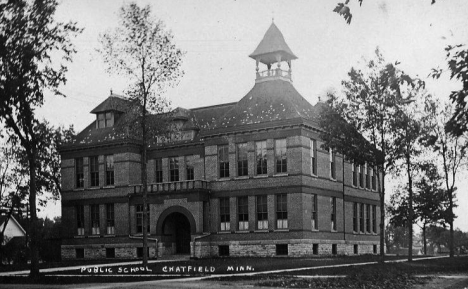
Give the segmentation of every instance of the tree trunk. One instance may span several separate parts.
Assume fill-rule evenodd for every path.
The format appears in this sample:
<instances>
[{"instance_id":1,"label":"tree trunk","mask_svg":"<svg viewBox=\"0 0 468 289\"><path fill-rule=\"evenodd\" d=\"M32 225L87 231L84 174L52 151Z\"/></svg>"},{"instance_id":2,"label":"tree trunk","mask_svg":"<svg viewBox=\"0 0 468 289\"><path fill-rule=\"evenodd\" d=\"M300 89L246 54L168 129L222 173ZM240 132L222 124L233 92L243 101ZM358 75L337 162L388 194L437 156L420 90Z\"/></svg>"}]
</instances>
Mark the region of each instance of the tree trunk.
<instances>
[{"instance_id":1,"label":"tree trunk","mask_svg":"<svg viewBox=\"0 0 468 289\"><path fill-rule=\"evenodd\" d=\"M450 229L449 248L449 254L450 258L453 258L454 256L454 233L453 224L454 220L453 215L453 188L452 188L448 190L449 196L449 223Z\"/></svg>"},{"instance_id":2,"label":"tree trunk","mask_svg":"<svg viewBox=\"0 0 468 289\"><path fill-rule=\"evenodd\" d=\"M30 273L30 278L37 279L39 276L39 269L38 264L39 258L38 254L37 237L37 220L36 197L36 155L35 148L32 148L32 152L28 155L29 168L29 172L30 182L29 180L30 190L29 200L30 208L30 252L31 256Z\"/></svg>"},{"instance_id":3,"label":"tree trunk","mask_svg":"<svg viewBox=\"0 0 468 289\"><path fill-rule=\"evenodd\" d=\"M408 262L411 262L413 258L412 259L413 239L413 193L412 186L411 165L410 155L406 155L406 160L408 179L408 185L409 201L408 199L409 204L408 229L409 238L408 243Z\"/></svg>"},{"instance_id":4,"label":"tree trunk","mask_svg":"<svg viewBox=\"0 0 468 289\"><path fill-rule=\"evenodd\" d=\"M423 237L424 251L424 255L427 255L427 247L426 232L426 223L423 223L423 227L422 229L423 233Z\"/></svg>"},{"instance_id":5,"label":"tree trunk","mask_svg":"<svg viewBox=\"0 0 468 289\"><path fill-rule=\"evenodd\" d=\"M147 266L148 262L148 238L147 225L149 221L147 217L147 189L148 185L147 180L147 143L146 136L147 138L146 131L146 98L145 96L144 101L142 115L142 140L141 163L141 176L143 192L143 214L142 223L143 227L142 231L143 235L143 266Z\"/></svg>"},{"instance_id":6,"label":"tree trunk","mask_svg":"<svg viewBox=\"0 0 468 289\"><path fill-rule=\"evenodd\" d=\"M384 263L385 257L385 247L384 249L385 243L385 191L385 169L383 169L382 172L382 182L381 180L382 186L380 196L380 249L380 254L379 261L380 263ZM377 174L378 178L381 174Z\"/></svg>"}]
</instances>

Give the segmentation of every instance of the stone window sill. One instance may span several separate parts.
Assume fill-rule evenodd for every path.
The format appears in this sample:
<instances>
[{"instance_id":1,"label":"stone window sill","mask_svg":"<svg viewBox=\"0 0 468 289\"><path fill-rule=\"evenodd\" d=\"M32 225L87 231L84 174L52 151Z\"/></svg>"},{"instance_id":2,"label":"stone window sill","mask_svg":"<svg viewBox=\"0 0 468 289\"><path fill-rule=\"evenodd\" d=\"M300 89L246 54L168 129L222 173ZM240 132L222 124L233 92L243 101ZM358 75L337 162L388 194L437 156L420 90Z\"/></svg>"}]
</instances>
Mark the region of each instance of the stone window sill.
<instances>
[{"instance_id":1,"label":"stone window sill","mask_svg":"<svg viewBox=\"0 0 468 289\"><path fill-rule=\"evenodd\" d=\"M87 189L92 190L98 190L101 188L99 187L90 187Z\"/></svg>"},{"instance_id":2,"label":"stone window sill","mask_svg":"<svg viewBox=\"0 0 468 289\"><path fill-rule=\"evenodd\" d=\"M73 189L73 191L83 191L86 189L82 188L77 188Z\"/></svg>"},{"instance_id":3,"label":"stone window sill","mask_svg":"<svg viewBox=\"0 0 468 289\"><path fill-rule=\"evenodd\" d=\"M267 230L254 230L255 233L267 233L270 231L266 229Z\"/></svg>"},{"instance_id":4,"label":"stone window sill","mask_svg":"<svg viewBox=\"0 0 468 289\"><path fill-rule=\"evenodd\" d=\"M105 238L109 238L117 236L114 234L110 234L112 235L104 235Z\"/></svg>"},{"instance_id":5,"label":"stone window sill","mask_svg":"<svg viewBox=\"0 0 468 289\"><path fill-rule=\"evenodd\" d=\"M100 235L89 235L88 238L99 238L102 236Z\"/></svg>"},{"instance_id":6,"label":"stone window sill","mask_svg":"<svg viewBox=\"0 0 468 289\"><path fill-rule=\"evenodd\" d=\"M258 177L258 179L263 178L268 178L268 175L256 175L252 177L257 179Z\"/></svg>"},{"instance_id":7,"label":"stone window sill","mask_svg":"<svg viewBox=\"0 0 468 289\"><path fill-rule=\"evenodd\" d=\"M228 181L231 179L228 177L222 177L224 178L219 178L218 181Z\"/></svg>"},{"instance_id":8,"label":"stone window sill","mask_svg":"<svg viewBox=\"0 0 468 289\"><path fill-rule=\"evenodd\" d=\"M274 174L273 177L285 177L289 175L288 173L276 173L278 174Z\"/></svg>"},{"instance_id":9,"label":"stone window sill","mask_svg":"<svg viewBox=\"0 0 468 289\"><path fill-rule=\"evenodd\" d=\"M291 230L287 229L278 229L274 230L274 232L288 232Z\"/></svg>"},{"instance_id":10,"label":"stone window sill","mask_svg":"<svg viewBox=\"0 0 468 289\"><path fill-rule=\"evenodd\" d=\"M103 186L104 190L105 189L115 188L115 185L106 185L108 186Z\"/></svg>"},{"instance_id":11,"label":"stone window sill","mask_svg":"<svg viewBox=\"0 0 468 289\"><path fill-rule=\"evenodd\" d=\"M250 232L248 230L245 230L241 231L235 231L235 233L238 233L245 234Z\"/></svg>"},{"instance_id":12,"label":"stone window sill","mask_svg":"<svg viewBox=\"0 0 468 289\"><path fill-rule=\"evenodd\" d=\"M311 231L315 232L319 232L319 229L311 229Z\"/></svg>"},{"instance_id":13,"label":"stone window sill","mask_svg":"<svg viewBox=\"0 0 468 289\"><path fill-rule=\"evenodd\" d=\"M218 234L229 234L232 232L230 231L219 231Z\"/></svg>"},{"instance_id":14,"label":"stone window sill","mask_svg":"<svg viewBox=\"0 0 468 289\"><path fill-rule=\"evenodd\" d=\"M85 238L85 235L75 235L74 238L80 239L81 238Z\"/></svg>"},{"instance_id":15,"label":"stone window sill","mask_svg":"<svg viewBox=\"0 0 468 289\"><path fill-rule=\"evenodd\" d=\"M235 177L235 180L242 180L249 179L249 176L239 176Z\"/></svg>"}]
</instances>

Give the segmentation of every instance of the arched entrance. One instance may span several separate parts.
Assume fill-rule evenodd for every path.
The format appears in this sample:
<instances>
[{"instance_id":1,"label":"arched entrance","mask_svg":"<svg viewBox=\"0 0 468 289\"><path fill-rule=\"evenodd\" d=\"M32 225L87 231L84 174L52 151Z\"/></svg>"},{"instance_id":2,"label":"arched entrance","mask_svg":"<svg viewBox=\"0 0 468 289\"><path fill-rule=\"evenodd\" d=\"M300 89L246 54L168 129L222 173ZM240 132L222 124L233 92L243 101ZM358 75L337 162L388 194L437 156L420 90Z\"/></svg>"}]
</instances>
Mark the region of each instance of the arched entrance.
<instances>
[{"instance_id":1,"label":"arched entrance","mask_svg":"<svg viewBox=\"0 0 468 289\"><path fill-rule=\"evenodd\" d=\"M170 243L172 248L172 254L190 254L191 228L190 223L188 219L184 214L177 212L173 212L168 215L165 218L162 225L162 241L166 244Z\"/></svg>"}]
</instances>

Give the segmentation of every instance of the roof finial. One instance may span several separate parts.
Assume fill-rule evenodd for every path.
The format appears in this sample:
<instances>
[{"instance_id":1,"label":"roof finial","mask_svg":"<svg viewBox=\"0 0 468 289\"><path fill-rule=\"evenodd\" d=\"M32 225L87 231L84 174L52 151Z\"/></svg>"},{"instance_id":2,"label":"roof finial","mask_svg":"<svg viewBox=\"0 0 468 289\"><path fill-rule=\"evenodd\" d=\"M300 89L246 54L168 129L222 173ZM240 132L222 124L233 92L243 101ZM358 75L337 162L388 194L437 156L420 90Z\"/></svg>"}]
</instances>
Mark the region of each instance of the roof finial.
<instances>
[{"instance_id":1,"label":"roof finial","mask_svg":"<svg viewBox=\"0 0 468 289\"><path fill-rule=\"evenodd\" d=\"M110 95L113 95L113 91L111 87L110 91Z\"/></svg>"}]
</instances>

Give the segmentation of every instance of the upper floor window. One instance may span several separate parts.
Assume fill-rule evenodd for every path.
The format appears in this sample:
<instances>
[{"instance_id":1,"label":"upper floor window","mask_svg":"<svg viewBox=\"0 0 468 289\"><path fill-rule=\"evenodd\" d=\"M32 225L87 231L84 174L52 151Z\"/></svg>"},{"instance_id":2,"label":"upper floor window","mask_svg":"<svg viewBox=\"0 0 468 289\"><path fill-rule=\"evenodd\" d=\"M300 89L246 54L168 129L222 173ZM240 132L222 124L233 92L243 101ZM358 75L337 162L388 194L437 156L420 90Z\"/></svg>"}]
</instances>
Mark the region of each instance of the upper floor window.
<instances>
[{"instance_id":1,"label":"upper floor window","mask_svg":"<svg viewBox=\"0 0 468 289\"><path fill-rule=\"evenodd\" d=\"M372 190L376 190L376 171L373 167L371 170L372 189Z\"/></svg>"},{"instance_id":2,"label":"upper floor window","mask_svg":"<svg viewBox=\"0 0 468 289\"><path fill-rule=\"evenodd\" d=\"M336 179L336 168L335 155L332 148L330 148L329 151L330 170L330 178L335 179Z\"/></svg>"},{"instance_id":3,"label":"upper floor window","mask_svg":"<svg viewBox=\"0 0 468 289\"><path fill-rule=\"evenodd\" d=\"M354 162L352 165L352 173L353 177L352 184L353 186L357 186L358 184L358 174L357 169L358 171L358 167Z\"/></svg>"},{"instance_id":4,"label":"upper floor window","mask_svg":"<svg viewBox=\"0 0 468 289\"><path fill-rule=\"evenodd\" d=\"M336 231L337 227L336 220L336 197L331 197L330 201L331 205L331 229L334 231Z\"/></svg>"},{"instance_id":5,"label":"upper floor window","mask_svg":"<svg viewBox=\"0 0 468 289\"><path fill-rule=\"evenodd\" d=\"M112 185L114 185L114 156L112 155L106 155L105 157L105 161L106 179L106 184L107 186Z\"/></svg>"},{"instance_id":6,"label":"upper floor window","mask_svg":"<svg viewBox=\"0 0 468 289\"><path fill-rule=\"evenodd\" d=\"M110 235L114 235L115 233L115 221L114 208L114 204L112 203L108 203L110 204L106 204L106 234Z\"/></svg>"},{"instance_id":7,"label":"upper floor window","mask_svg":"<svg viewBox=\"0 0 468 289\"><path fill-rule=\"evenodd\" d=\"M99 235L100 233L100 222L99 205L92 205L90 206L91 216L91 222L92 234L95 235Z\"/></svg>"},{"instance_id":8,"label":"upper floor window","mask_svg":"<svg viewBox=\"0 0 468 289\"><path fill-rule=\"evenodd\" d=\"M257 229L261 230L265 230L268 229L268 222L267 201L267 195L260 195L256 197L257 220Z\"/></svg>"},{"instance_id":9,"label":"upper floor window","mask_svg":"<svg viewBox=\"0 0 468 289\"><path fill-rule=\"evenodd\" d=\"M228 145L223 145L218 147L218 152L219 172L219 177L221 178L225 178L229 177L229 156Z\"/></svg>"},{"instance_id":10,"label":"upper floor window","mask_svg":"<svg viewBox=\"0 0 468 289\"><path fill-rule=\"evenodd\" d=\"M361 165L359 167L359 186L362 188L364 188L364 167L365 166Z\"/></svg>"},{"instance_id":11,"label":"upper floor window","mask_svg":"<svg viewBox=\"0 0 468 289\"><path fill-rule=\"evenodd\" d=\"M136 232L138 233L142 233L143 231L143 205L141 204L136 206ZM150 213L149 204L147 204L147 219L146 217L147 223L147 232L150 232Z\"/></svg>"},{"instance_id":12,"label":"upper floor window","mask_svg":"<svg viewBox=\"0 0 468 289\"><path fill-rule=\"evenodd\" d=\"M99 186L99 169L98 156L93 156L89 158L90 166L90 185L91 187L95 187Z\"/></svg>"},{"instance_id":13,"label":"upper floor window","mask_svg":"<svg viewBox=\"0 0 468 289\"><path fill-rule=\"evenodd\" d=\"M237 162L238 176L247 176L248 174L248 156L247 143L240 143L242 144L237 144Z\"/></svg>"},{"instance_id":14,"label":"upper floor window","mask_svg":"<svg viewBox=\"0 0 468 289\"><path fill-rule=\"evenodd\" d=\"M287 200L287 194L278 194L280 195L276 195L276 211L277 225L277 229L287 229L288 227L288 221Z\"/></svg>"},{"instance_id":15,"label":"upper floor window","mask_svg":"<svg viewBox=\"0 0 468 289\"><path fill-rule=\"evenodd\" d=\"M97 128L99 128L112 127L114 124L114 114L111 112L107 112L105 113L101 113L97 114Z\"/></svg>"},{"instance_id":16,"label":"upper floor window","mask_svg":"<svg viewBox=\"0 0 468 289\"><path fill-rule=\"evenodd\" d=\"M170 181L173 182L179 181L179 162L178 157L170 157L169 160L169 169Z\"/></svg>"},{"instance_id":17,"label":"upper floor window","mask_svg":"<svg viewBox=\"0 0 468 289\"><path fill-rule=\"evenodd\" d=\"M316 141L312 139L310 139L310 152L311 170L311 174L313 175L317 175L317 158L316 153L317 155L316 145Z\"/></svg>"},{"instance_id":18,"label":"upper floor window","mask_svg":"<svg viewBox=\"0 0 468 289\"><path fill-rule=\"evenodd\" d=\"M238 221L238 230L247 230L249 229L248 204L248 197L246 196L244 197L238 197L237 201Z\"/></svg>"},{"instance_id":19,"label":"upper floor window","mask_svg":"<svg viewBox=\"0 0 468 289\"><path fill-rule=\"evenodd\" d=\"M256 174L259 175L263 175L267 174L267 156L266 141L260 141L255 143L256 149Z\"/></svg>"},{"instance_id":20,"label":"upper floor window","mask_svg":"<svg viewBox=\"0 0 468 289\"><path fill-rule=\"evenodd\" d=\"M77 205L76 207L76 211L77 229L77 235L84 235L84 206L82 205Z\"/></svg>"},{"instance_id":21,"label":"upper floor window","mask_svg":"<svg viewBox=\"0 0 468 289\"><path fill-rule=\"evenodd\" d=\"M157 158L156 160L155 158L155 175L156 173L155 179L156 183L162 183L163 181L163 175L162 160L161 158Z\"/></svg>"},{"instance_id":22,"label":"upper floor window","mask_svg":"<svg viewBox=\"0 0 468 289\"><path fill-rule=\"evenodd\" d=\"M366 232L370 233L371 231L371 211L370 207L371 208L370 204L367 204L366 207Z\"/></svg>"},{"instance_id":23,"label":"upper floor window","mask_svg":"<svg viewBox=\"0 0 468 289\"><path fill-rule=\"evenodd\" d=\"M275 140L275 172L278 173L286 173L287 171L287 154L286 139L279 139Z\"/></svg>"},{"instance_id":24,"label":"upper floor window","mask_svg":"<svg viewBox=\"0 0 468 289\"><path fill-rule=\"evenodd\" d=\"M186 171L186 180L194 180L194 156L187 156L185 157Z\"/></svg>"},{"instance_id":25,"label":"upper floor window","mask_svg":"<svg viewBox=\"0 0 468 289\"><path fill-rule=\"evenodd\" d=\"M75 171L76 177L75 175L76 181L76 188L83 188L84 186L84 166L83 159L82 157L80 158L76 158L75 161Z\"/></svg>"},{"instance_id":26,"label":"upper floor window","mask_svg":"<svg viewBox=\"0 0 468 289\"><path fill-rule=\"evenodd\" d=\"M370 166L366 164L365 167L365 171L366 177L365 175L366 183L366 188L369 189L371 188L370 183Z\"/></svg>"},{"instance_id":27,"label":"upper floor window","mask_svg":"<svg viewBox=\"0 0 468 289\"><path fill-rule=\"evenodd\" d=\"M220 227L221 231L229 231L230 229L230 205L229 198L221 198L219 199L220 203Z\"/></svg>"}]
</instances>

